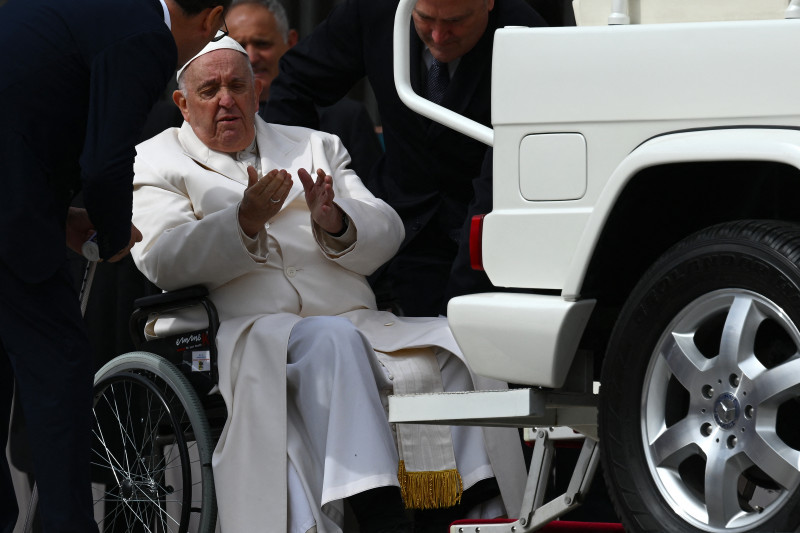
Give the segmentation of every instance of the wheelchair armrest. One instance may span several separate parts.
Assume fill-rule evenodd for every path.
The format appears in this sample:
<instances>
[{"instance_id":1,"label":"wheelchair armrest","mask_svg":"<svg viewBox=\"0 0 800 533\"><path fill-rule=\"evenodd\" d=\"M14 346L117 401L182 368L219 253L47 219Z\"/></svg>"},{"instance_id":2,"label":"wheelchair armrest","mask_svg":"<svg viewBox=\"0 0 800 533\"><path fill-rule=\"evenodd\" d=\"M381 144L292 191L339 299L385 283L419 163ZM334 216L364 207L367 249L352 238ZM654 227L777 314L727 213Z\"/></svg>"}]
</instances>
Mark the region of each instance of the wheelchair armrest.
<instances>
[{"instance_id":1,"label":"wheelchair armrest","mask_svg":"<svg viewBox=\"0 0 800 533\"><path fill-rule=\"evenodd\" d=\"M208 291L206 287L201 285L196 285L181 289L143 297L134 300L134 308L149 308L158 307L171 304L176 302L181 303L188 300L197 302L208 295ZM185 307L183 304L179 307Z\"/></svg>"},{"instance_id":2,"label":"wheelchair armrest","mask_svg":"<svg viewBox=\"0 0 800 533\"><path fill-rule=\"evenodd\" d=\"M145 326L151 314L161 314L199 305L203 307L208 318L207 335L211 366L211 383L216 385L218 376L216 364L217 356L216 338L219 326L219 319L216 308L208 296L208 290L203 286L198 285L163 293L139 298L134 301L134 310L129 321L129 331L134 344L140 350L149 340L145 334Z\"/></svg>"},{"instance_id":3,"label":"wheelchair armrest","mask_svg":"<svg viewBox=\"0 0 800 533\"><path fill-rule=\"evenodd\" d=\"M201 305L205 310L208 320L209 336L212 340L212 350L215 351L215 340L219 325L219 320L216 308L213 303L208 297L208 290L203 286L197 285L160 294L139 298L134 301L134 310L129 321L129 330L134 343L138 347L146 342L144 331L144 325L151 314L172 312L181 309Z\"/></svg>"}]
</instances>

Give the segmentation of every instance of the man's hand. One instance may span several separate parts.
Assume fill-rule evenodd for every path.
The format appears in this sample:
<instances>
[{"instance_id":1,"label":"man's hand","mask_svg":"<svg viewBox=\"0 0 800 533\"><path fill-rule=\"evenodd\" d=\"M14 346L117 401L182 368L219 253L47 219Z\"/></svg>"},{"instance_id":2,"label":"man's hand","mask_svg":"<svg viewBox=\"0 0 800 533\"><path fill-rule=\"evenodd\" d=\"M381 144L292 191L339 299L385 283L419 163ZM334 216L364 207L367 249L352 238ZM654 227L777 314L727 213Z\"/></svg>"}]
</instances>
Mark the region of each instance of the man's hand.
<instances>
[{"instance_id":1,"label":"man's hand","mask_svg":"<svg viewBox=\"0 0 800 533\"><path fill-rule=\"evenodd\" d=\"M131 236L128 245L123 249L109 259L107 262L114 263L120 260L128 254L135 243L140 242L143 238L141 233L135 225L131 224Z\"/></svg>"},{"instance_id":2,"label":"man's hand","mask_svg":"<svg viewBox=\"0 0 800 533\"><path fill-rule=\"evenodd\" d=\"M81 208L69 207L66 223L66 240L68 247L80 255L82 254L82 247L85 241L89 240L92 236L94 232L94 227L89 219L87 211Z\"/></svg>"},{"instance_id":3,"label":"man's hand","mask_svg":"<svg viewBox=\"0 0 800 533\"><path fill-rule=\"evenodd\" d=\"M307 170L300 168L298 174L305 191L305 197L313 219L322 229L332 234L337 234L343 229L342 212L340 208L333 203L334 193L332 185L333 181L332 176L326 174L324 170L317 169L317 178L315 182Z\"/></svg>"},{"instance_id":4,"label":"man's hand","mask_svg":"<svg viewBox=\"0 0 800 533\"><path fill-rule=\"evenodd\" d=\"M91 238L94 232L94 227L89 219L87 211L81 208L70 207L68 213L66 227L66 238L68 247L80 255L83 254L82 247L85 242ZM111 263L118 261L128 254L134 244L141 241L143 237L140 231L131 223L131 236L128 245L108 260Z\"/></svg>"},{"instance_id":5,"label":"man's hand","mask_svg":"<svg viewBox=\"0 0 800 533\"><path fill-rule=\"evenodd\" d=\"M254 238L267 222L279 212L292 187L291 175L284 170L274 169L259 180L255 168L251 166L247 168L248 176L248 186L245 190L239 209L238 216L240 226L247 236Z\"/></svg>"}]
</instances>

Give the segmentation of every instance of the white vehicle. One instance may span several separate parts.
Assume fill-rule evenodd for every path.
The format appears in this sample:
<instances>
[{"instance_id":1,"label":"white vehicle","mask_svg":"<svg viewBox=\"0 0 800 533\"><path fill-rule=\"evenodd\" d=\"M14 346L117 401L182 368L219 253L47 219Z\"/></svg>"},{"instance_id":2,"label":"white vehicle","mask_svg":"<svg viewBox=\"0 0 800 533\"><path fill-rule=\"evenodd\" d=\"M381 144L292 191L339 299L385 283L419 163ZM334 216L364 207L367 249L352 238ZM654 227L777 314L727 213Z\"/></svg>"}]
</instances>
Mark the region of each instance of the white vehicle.
<instances>
[{"instance_id":1,"label":"white vehicle","mask_svg":"<svg viewBox=\"0 0 800 533\"><path fill-rule=\"evenodd\" d=\"M800 525L800 134L800 0L630 0L575 0L577 28L506 28L495 33L491 130L414 95L408 80L407 26L414 0L402 0L397 16L395 76L402 99L414 110L494 147L493 211L474 227L482 249L473 249L495 286L526 290L463 296L450 301L448 316L458 342L475 372L530 388L499 392L390 398L391 420L537 427L538 438L522 510L514 523L480 525L481 533L533 531L580 502L599 460L622 523L629 532L696 532L795 531ZM567 494L545 503L542 489L552 454L552 426L571 427L587 437Z\"/></svg>"}]
</instances>

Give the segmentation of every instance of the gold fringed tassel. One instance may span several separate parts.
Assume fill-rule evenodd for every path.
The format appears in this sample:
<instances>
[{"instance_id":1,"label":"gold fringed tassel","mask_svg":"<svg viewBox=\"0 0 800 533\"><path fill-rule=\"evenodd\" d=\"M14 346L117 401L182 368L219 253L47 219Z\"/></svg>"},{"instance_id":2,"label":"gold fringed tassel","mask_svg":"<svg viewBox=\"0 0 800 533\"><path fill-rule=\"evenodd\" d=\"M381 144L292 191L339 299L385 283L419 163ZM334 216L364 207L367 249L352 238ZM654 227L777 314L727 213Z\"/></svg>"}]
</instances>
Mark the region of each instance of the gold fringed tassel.
<instances>
[{"instance_id":1,"label":"gold fringed tassel","mask_svg":"<svg viewBox=\"0 0 800 533\"><path fill-rule=\"evenodd\" d=\"M398 470L398 479L400 484L401 494L407 509L427 509L446 508L460 503L463 491L463 483L459 472L455 469L451 469L439 471L406 472L404 461L400 459Z\"/></svg>"}]
</instances>

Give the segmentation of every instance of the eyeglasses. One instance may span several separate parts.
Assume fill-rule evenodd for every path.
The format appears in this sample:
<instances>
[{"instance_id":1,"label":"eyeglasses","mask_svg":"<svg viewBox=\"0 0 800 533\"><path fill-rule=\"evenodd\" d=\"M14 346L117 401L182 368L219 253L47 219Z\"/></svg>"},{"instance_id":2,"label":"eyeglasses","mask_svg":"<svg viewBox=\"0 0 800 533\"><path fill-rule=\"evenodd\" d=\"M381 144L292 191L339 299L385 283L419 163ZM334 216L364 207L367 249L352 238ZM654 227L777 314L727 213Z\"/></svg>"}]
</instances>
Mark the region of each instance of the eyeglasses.
<instances>
[{"instance_id":1,"label":"eyeglasses","mask_svg":"<svg viewBox=\"0 0 800 533\"><path fill-rule=\"evenodd\" d=\"M212 42L216 42L220 40L229 34L229 30L228 30L226 21L223 18L223 26L211 40Z\"/></svg>"}]
</instances>

